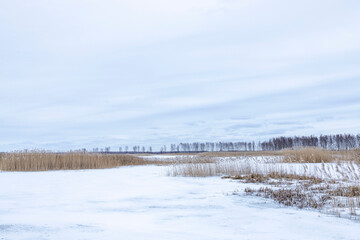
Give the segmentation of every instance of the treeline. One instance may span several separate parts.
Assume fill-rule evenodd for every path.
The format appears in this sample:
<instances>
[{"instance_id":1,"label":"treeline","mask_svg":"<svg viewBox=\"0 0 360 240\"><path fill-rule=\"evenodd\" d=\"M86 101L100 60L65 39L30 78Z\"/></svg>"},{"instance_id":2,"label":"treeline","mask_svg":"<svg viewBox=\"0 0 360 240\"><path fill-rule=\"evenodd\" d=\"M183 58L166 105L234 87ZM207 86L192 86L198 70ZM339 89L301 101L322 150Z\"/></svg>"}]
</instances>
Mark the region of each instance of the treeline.
<instances>
[{"instance_id":1,"label":"treeline","mask_svg":"<svg viewBox=\"0 0 360 240\"><path fill-rule=\"evenodd\" d=\"M285 149L311 147L316 147L331 150L348 150L358 148L360 148L360 134L355 135L351 134L338 134L334 135L306 136L284 137L284 136L272 138L266 141L262 141L254 142L256 141L226 142L203 142L183 143L167 145L162 146L157 153L178 153L201 152L221 152L244 151L275 151ZM132 148L126 147L121 147L115 152L132 153L152 153L153 151L152 147L138 146L133 146ZM111 152L109 147L102 149L94 148L92 152Z\"/></svg>"},{"instance_id":2,"label":"treeline","mask_svg":"<svg viewBox=\"0 0 360 240\"><path fill-rule=\"evenodd\" d=\"M285 149L312 147L316 147L331 150L348 150L358 148L360 148L360 134L355 135L349 134L338 134L334 135L306 136L284 137L275 137L266 141L236 142L220 142L212 143L214 142L198 143L200 142L174 144L170 145L171 149L171 152L195 152L218 151L275 151Z\"/></svg>"},{"instance_id":3,"label":"treeline","mask_svg":"<svg viewBox=\"0 0 360 240\"><path fill-rule=\"evenodd\" d=\"M261 142L261 150L281 150L287 148L316 147L331 150L348 150L360 147L360 134L355 135L349 134L337 134L335 135L320 135L319 137L315 136L289 137L279 137L273 138L268 141Z\"/></svg>"}]
</instances>

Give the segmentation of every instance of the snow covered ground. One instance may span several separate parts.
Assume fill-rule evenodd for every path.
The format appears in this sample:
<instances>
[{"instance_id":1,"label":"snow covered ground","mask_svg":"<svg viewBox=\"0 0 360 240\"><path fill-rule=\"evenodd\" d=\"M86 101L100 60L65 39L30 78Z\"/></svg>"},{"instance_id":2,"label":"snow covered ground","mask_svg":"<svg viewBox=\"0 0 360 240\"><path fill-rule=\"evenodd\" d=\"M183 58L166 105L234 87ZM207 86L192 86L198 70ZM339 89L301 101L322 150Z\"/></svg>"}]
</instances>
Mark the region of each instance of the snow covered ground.
<instances>
[{"instance_id":1,"label":"snow covered ground","mask_svg":"<svg viewBox=\"0 0 360 240\"><path fill-rule=\"evenodd\" d=\"M196 157L196 155L171 155L160 154L156 155L151 155L139 156L146 159L168 159L185 158L189 158Z\"/></svg>"},{"instance_id":2,"label":"snow covered ground","mask_svg":"<svg viewBox=\"0 0 360 240\"><path fill-rule=\"evenodd\" d=\"M127 239L150 240L169 239L193 240L260 239L360 239L360 231L359 222L327 215L311 210L300 210L279 205L270 200L240 194L250 185L216 177L200 178L178 177L166 177L167 167L155 166L138 166L136 167L123 167L114 169L69 171L29 172L0 172L0 239ZM240 195L231 194L238 190Z\"/></svg>"},{"instance_id":3,"label":"snow covered ground","mask_svg":"<svg viewBox=\"0 0 360 240\"><path fill-rule=\"evenodd\" d=\"M180 162L186 160L197 159L197 156L195 155L147 155L145 156L138 156L140 157L149 160L163 161L167 161Z\"/></svg>"}]
</instances>

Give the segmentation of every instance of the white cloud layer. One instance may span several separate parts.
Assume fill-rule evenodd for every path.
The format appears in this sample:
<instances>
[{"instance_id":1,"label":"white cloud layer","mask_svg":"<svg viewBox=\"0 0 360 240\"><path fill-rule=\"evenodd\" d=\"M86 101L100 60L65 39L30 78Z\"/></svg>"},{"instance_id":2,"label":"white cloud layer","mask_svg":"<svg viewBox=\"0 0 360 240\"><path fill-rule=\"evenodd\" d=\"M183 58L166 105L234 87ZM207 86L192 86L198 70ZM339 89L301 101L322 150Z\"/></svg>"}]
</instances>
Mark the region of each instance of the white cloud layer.
<instances>
[{"instance_id":1,"label":"white cloud layer","mask_svg":"<svg viewBox=\"0 0 360 240\"><path fill-rule=\"evenodd\" d=\"M89 148L138 144L153 145L184 141L205 141L263 139L279 135L294 135L347 132L360 133L360 69L360 1L347 1L223 0L147 1L143 0L121 1L108 0L98 1L73 0L57 1L36 0L32 1L15 0L0 2L0 133L0 151L27 148L67 149L85 147Z\"/></svg>"}]
</instances>

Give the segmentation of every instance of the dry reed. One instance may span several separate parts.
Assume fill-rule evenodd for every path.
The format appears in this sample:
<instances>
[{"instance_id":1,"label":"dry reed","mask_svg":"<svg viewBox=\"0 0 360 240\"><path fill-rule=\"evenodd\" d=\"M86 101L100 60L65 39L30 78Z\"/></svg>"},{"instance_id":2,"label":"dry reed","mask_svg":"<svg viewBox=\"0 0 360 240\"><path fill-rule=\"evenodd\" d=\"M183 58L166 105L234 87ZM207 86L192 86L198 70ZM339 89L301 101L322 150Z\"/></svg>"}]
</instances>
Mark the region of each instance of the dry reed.
<instances>
[{"instance_id":1,"label":"dry reed","mask_svg":"<svg viewBox=\"0 0 360 240\"><path fill-rule=\"evenodd\" d=\"M331 151L317 148L304 148L300 149L288 149L281 151L281 154L285 157L283 158L284 162L309 163L317 163L332 162L336 159L334 155Z\"/></svg>"},{"instance_id":2,"label":"dry reed","mask_svg":"<svg viewBox=\"0 0 360 240\"><path fill-rule=\"evenodd\" d=\"M197 154L197 156L206 157L262 157L266 156L271 157L282 157L283 162L302 163L322 163L340 161L354 161L360 163L360 149L338 151L321 149L322 148L300 148L298 149L286 149L279 151L255 151L233 152L208 152Z\"/></svg>"},{"instance_id":3,"label":"dry reed","mask_svg":"<svg viewBox=\"0 0 360 240\"><path fill-rule=\"evenodd\" d=\"M275 158L275 162L252 156L244 156L231 158L230 156L213 158L218 161L205 163L203 161L196 162L196 157L186 164L176 164L170 167L167 175L174 176L199 177L216 176L222 176L222 178L228 178L245 183L260 184L261 188L255 189L247 187L244 189L245 193L272 199L279 203L289 206L295 206L301 208L313 208L325 211L340 216L344 215L356 218L360 207L360 191L359 180L360 166L356 162L354 158L355 154L349 151L343 152L334 152L317 149L282 150L283 157ZM202 158L207 157L202 154Z\"/></svg>"},{"instance_id":4,"label":"dry reed","mask_svg":"<svg viewBox=\"0 0 360 240\"><path fill-rule=\"evenodd\" d=\"M241 151L239 152L206 152L197 154L197 156L208 157L249 157L276 156L280 156L282 152L278 151Z\"/></svg>"},{"instance_id":5,"label":"dry reed","mask_svg":"<svg viewBox=\"0 0 360 240\"><path fill-rule=\"evenodd\" d=\"M129 155L115 154L98 154L78 152L57 153L42 151L17 151L19 152L4 153L0 155L0 170L5 171L37 171L60 170L90 169L99 169L112 168L120 166L129 166L138 165L157 164L161 162L149 160ZM164 165L164 162L160 163Z\"/></svg>"}]
</instances>

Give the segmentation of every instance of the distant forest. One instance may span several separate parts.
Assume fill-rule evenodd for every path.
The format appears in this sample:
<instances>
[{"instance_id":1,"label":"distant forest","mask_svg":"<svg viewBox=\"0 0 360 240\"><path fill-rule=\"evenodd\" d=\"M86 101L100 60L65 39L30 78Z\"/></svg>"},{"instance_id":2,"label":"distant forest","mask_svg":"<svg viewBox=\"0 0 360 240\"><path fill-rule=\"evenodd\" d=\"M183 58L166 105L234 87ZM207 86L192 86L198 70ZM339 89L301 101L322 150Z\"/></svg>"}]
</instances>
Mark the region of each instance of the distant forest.
<instances>
[{"instance_id":1,"label":"distant forest","mask_svg":"<svg viewBox=\"0 0 360 240\"><path fill-rule=\"evenodd\" d=\"M311 147L316 147L331 150L349 150L357 148L360 148L360 134L355 135L351 134L338 134L334 135L306 136L284 137L275 137L265 141L259 141L257 142L253 141L245 142L247 141L233 142L200 142L186 143L172 144L168 146L163 145L157 153L178 153L201 152L223 152L246 151L275 151L285 149ZM126 147L121 147L115 152L132 153L153 153L152 147L138 146L133 146L132 148ZM109 146L103 149L94 148L93 152L112 152Z\"/></svg>"}]
</instances>

